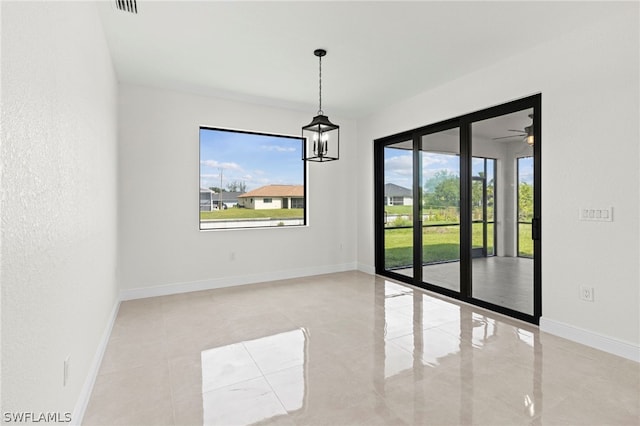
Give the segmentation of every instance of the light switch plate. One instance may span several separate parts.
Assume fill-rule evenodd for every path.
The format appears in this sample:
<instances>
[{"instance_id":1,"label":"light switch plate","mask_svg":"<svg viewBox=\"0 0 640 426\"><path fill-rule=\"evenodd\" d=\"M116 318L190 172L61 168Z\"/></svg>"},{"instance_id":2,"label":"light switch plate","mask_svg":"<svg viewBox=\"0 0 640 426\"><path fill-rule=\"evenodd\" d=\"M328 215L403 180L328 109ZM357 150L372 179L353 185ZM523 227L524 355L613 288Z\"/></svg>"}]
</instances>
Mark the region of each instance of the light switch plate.
<instances>
[{"instance_id":1,"label":"light switch plate","mask_svg":"<svg viewBox=\"0 0 640 426\"><path fill-rule=\"evenodd\" d=\"M613 222L613 207L597 208L591 208L581 207L579 210L579 220L584 221L598 221Z\"/></svg>"}]
</instances>

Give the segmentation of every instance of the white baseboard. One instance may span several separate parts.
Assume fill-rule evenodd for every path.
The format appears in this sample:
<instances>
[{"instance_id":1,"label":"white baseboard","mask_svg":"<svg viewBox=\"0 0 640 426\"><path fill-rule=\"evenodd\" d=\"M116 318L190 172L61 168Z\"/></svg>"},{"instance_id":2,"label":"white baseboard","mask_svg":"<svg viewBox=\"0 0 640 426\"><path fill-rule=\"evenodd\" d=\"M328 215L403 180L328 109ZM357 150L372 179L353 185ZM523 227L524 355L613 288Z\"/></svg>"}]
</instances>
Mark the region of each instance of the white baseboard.
<instances>
[{"instance_id":1,"label":"white baseboard","mask_svg":"<svg viewBox=\"0 0 640 426\"><path fill-rule=\"evenodd\" d=\"M124 290L120 290L120 300L122 301L161 296L228 287L272 281L332 273L348 271L357 269L355 261L350 263L308 268L304 268L238 276L228 277L217 279L175 283L157 286Z\"/></svg>"},{"instance_id":2,"label":"white baseboard","mask_svg":"<svg viewBox=\"0 0 640 426\"><path fill-rule=\"evenodd\" d=\"M640 346L619 340L577 327L553 320L541 317L539 326L540 330L557 336L601 350L633 361L640 362Z\"/></svg>"},{"instance_id":3,"label":"white baseboard","mask_svg":"<svg viewBox=\"0 0 640 426\"><path fill-rule=\"evenodd\" d=\"M77 401L76 402L72 415L71 426L81 425L98 373L100 368L105 351L111 335L112 330L120 305L120 301L116 301L113 308L104 331L99 342L96 352Z\"/></svg>"},{"instance_id":4,"label":"white baseboard","mask_svg":"<svg viewBox=\"0 0 640 426\"><path fill-rule=\"evenodd\" d=\"M357 269L362 272L372 275L375 275L375 267L373 266L361 263L358 263L357 265Z\"/></svg>"}]
</instances>

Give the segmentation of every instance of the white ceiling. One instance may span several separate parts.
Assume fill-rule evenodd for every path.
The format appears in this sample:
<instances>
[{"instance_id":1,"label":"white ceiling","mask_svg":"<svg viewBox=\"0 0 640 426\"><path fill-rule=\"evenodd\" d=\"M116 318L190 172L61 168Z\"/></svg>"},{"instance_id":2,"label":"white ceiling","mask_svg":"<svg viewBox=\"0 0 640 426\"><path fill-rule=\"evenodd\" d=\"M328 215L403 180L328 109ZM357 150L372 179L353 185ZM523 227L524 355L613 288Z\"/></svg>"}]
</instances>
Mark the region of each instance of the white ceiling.
<instances>
[{"instance_id":1,"label":"white ceiling","mask_svg":"<svg viewBox=\"0 0 640 426\"><path fill-rule=\"evenodd\" d=\"M316 112L318 105L318 61L312 50L323 47L329 52L323 60L323 110L331 117L357 118L518 53L615 12L610 2L486 2L397 2L363 1L347 2L305 1L289 2L197 1L138 1L138 15L116 10L115 1L100 2L100 11L119 81L191 91L198 93Z\"/></svg>"},{"instance_id":2,"label":"white ceiling","mask_svg":"<svg viewBox=\"0 0 640 426\"><path fill-rule=\"evenodd\" d=\"M502 143L519 143L524 141L525 127L533 125L533 121L531 115L533 115L533 109L527 109L472 123L471 132L473 139L477 138L491 140Z\"/></svg>"}]
</instances>

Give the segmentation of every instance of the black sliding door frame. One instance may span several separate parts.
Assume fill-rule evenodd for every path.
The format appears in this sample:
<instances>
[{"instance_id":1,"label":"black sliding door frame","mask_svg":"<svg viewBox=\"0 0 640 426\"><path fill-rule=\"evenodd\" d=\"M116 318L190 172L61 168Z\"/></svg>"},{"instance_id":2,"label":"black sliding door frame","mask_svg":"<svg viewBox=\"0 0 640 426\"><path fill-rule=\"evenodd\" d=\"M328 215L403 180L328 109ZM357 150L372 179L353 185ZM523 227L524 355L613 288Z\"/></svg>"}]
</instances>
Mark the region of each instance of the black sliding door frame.
<instances>
[{"instance_id":1,"label":"black sliding door frame","mask_svg":"<svg viewBox=\"0 0 640 426\"><path fill-rule=\"evenodd\" d=\"M412 285L432 291L538 325L542 313L541 266L541 93L479 111L375 140L374 145L374 171L375 268L376 274L387 276ZM534 252L533 293L533 311L532 315L479 299L473 297L471 264L472 254L472 123L489 119L526 109L533 109L533 127L535 138L534 149L534 209L532 225ZM420 154L422 137L430 134L457 128L460 133L460 292L431 284L423 281L422 238L422 167ZM392 144L410 140L413 144L413 259L413 277L409 277L385 268L384 223L384 148ZM494 247L498 246L494 236Z\"/></svg>"}]
</instances>

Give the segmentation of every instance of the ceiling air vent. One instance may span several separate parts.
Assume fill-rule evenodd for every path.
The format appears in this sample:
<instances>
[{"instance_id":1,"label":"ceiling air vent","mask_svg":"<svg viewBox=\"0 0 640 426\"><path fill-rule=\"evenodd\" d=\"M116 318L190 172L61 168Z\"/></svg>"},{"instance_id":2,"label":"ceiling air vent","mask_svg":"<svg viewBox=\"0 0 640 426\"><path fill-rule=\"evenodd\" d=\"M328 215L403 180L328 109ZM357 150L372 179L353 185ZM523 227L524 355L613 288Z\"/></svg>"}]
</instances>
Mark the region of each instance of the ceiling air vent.
<instances>
[{"instance_id":1,"label":"ceiling air vent","mask_svg":"<svg viewBox=\"0 0 640 426\"><path fill-rule=\"evenodd\" d=\"M136 0L116 0L116 5L118 9L127 12L136 13L137 15L137 7Z\"/></svg>"}]
</instances>

